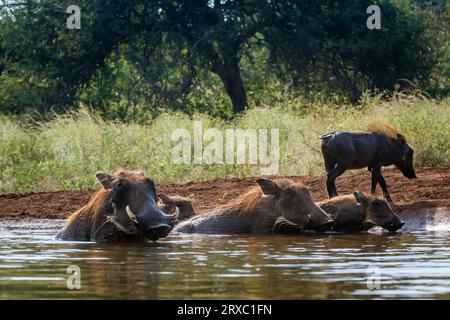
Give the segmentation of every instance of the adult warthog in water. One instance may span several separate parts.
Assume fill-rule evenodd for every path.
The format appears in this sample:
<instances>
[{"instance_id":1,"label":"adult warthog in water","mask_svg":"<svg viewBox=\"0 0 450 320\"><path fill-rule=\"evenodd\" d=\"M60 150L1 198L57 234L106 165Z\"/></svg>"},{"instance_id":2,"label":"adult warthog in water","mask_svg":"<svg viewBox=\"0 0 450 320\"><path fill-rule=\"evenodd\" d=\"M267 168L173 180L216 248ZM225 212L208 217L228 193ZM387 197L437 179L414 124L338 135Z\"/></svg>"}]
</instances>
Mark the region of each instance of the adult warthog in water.
<instances>
[{"instance_id":1,"label":"adult warthog in water","mask_svg":"<svg viewBox=\"0 0 450 320\"><path fill-rule=\"evenodd\" d=\"M178 217L178 221L182 221L195 216L197 212L191 200L187 198L177 195L167 195L158 193L158 198L157 207L162 211L167 214L174 214L178 210L179 212Z\"/></svg>"},{"instance_id":2,"label":"adult warthog in water","mask_svg":"<svg viewBox=\"0 0 450 320\"><path fill-rule=\"evenodd\" d=\"M402 172L404 176L410 179L416 178L413 162L413 150L407 143L404 136L398 133L396 129L382 122L377 122L368 127L368 132L332 132L321 136L322 142L321 147L327 174L326 181L328 194L330 198L338 195L335 184L335 179L349 169L358 169L366 167L372 172L371 187L371 193L375 192L378 183L381 187L384 195L387 200L393 202L388 192L385 180L381 173L381 166L387 166L394 165Z\"/></svg>"},{"instance_id":3,"label":"adult warthog in water","mask_svg":"<svg viewBox=\"0 0 450 320\"><path fill-rule=\"evenodd\" d=\"M276 220L279 216L283 216L299 225L301 229L314 228L325 230L331 227L332 221L328 215L315 204L308 189L301 183L296 183L287 179L278 180L258 179L257 182L259 186L253 188L243 195L218 209L209 213L201 214L179 224L174 229L175 232L219 234L262 233L271 233Z\"/></svg>"},{"instance_id":4,"label":"adult warthog in water","mask_svg":"<svg viewBox=\"0 0 450 320\"><path fill-rule=\"evenodd\" d=\"M141 171L132 172L128 171L120 171L113 175L97 172L96 177L104 188L97 191L86 205L71 215L66 225L56 237L63 240L94 241L143 241L147 239L154 240L167 236L177 219L178 208L173 215L166 215L157 208L156 201L156 191L154 182Z\"/></svg>"},{"instance_id":5,"label":"adult warthog in water","mask_svg":"<svg viewBox=\"0 0 450 320\"><path fill-rule=\"evenodd\" d=\"M352 195L346 195L340 196L318 203L319 206L330 215L334 222L332 230L342 232L351 232L366 231L375 226L379 226L391 231L395 231L401 228L404 224L392 210L387 201L360 192L356 192ZM277 233L296 233L300 231L300 227L286 219L280 218L275 223L274 228Z\"/></svg>"}]
</instances>

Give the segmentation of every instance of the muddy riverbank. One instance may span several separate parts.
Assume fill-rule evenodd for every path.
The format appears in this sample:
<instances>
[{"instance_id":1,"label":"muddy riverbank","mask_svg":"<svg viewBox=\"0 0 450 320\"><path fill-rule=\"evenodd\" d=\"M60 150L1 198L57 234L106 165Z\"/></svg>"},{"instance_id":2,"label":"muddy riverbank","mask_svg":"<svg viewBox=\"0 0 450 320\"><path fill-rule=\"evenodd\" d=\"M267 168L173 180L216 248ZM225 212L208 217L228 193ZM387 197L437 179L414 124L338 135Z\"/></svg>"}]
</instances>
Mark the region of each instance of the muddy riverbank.
<instances>
[{"instance_id":1,"label":"muddy riverbank","mask_svg":"<svg viewBox=\"0 0 450 320\"><path fill-rule=\"evenodd\" d=\"M384 169L384 175L395 205L395 211L412 212L417 209L445 207L450 207L450 167L433 168L429 167L416 168L418 179L411 180L405 179L397 169ZM0 219L65 219L71 213L86 203L95 190L85 190L81 191L58 191L0 195ZM220 179L198 182L190 182L186 184L157 184L157 191L168 194L177 194L191 198L200 214L235 197L251 186L255 185L256 177L245 177L247 178ZM368 191L370 187L370 174L367 170L362 171L337 178L337 187L341 194L350 193L356 190ZM327 198L324 177L295 176L288 178L303 182L309 186L315 200L319 201Z\"/></svg>"}]
</instances>

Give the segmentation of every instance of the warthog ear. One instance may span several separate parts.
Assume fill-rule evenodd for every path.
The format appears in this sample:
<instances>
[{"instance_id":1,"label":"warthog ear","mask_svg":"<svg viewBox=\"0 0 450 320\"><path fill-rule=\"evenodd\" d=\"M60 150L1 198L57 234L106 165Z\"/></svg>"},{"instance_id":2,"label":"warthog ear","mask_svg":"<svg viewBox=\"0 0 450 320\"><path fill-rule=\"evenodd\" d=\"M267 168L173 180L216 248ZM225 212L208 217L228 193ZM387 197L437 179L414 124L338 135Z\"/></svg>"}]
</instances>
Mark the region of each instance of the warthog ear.
<instances>
[{"instance_id":1,"label":"warthog ear","mask_svg":"<svg viewBox=\"0 0 450 320\"><path fill-rule=\"evenodd\" d=\"M355 194L354 195L356 199L356 201L363 205L366 205L369 201L369 200L362 192L357 191L353 193Z\"/></svg>"},{"instance_id":2,"label":"warthog ear","mask_svg":"<svg viewBox=\"0 0 450 320\"><path fill-rule=\"evenodd\" d=\"M406 143L406 141L404 137L404 136L398 133L397 136L398 141L403 145L407 144Z\"/></svg>"},{"instance_id":3,"label":"warthog ear","mask_svg":"<svg viewBox=\"0 0 450 320\"><path fill-rule=\"evenodd\" d=\"M268 179L258 179L256 182L259 184L261 188L264 195L272 195L276 196L280 194L281 192L281 188L274 182Z\"/></svg>"},{"instance_id":4,"label":"warthog ear","mask_svg":"<svg viewBox=\"0 0 450 320\"><path fill-rule=\"evenodd\" d=\"M102 185L105 189L112 189L113 187L113 176L101 171L100 171L96 173L96 177L97 179Z\"/></svg>"}]
</instances>

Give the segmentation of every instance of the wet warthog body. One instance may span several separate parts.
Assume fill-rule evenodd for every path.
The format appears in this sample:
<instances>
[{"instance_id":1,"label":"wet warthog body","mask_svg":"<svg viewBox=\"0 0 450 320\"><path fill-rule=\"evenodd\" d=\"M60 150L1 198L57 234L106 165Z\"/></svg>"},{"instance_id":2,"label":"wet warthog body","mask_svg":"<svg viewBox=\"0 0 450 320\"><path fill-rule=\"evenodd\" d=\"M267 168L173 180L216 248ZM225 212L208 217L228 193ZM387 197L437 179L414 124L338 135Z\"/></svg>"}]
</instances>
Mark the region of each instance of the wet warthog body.
<instances>
[{"instance_id":1,"label":"wet warthog body","mask_svg":"<svg viewBox=\"0 0 450 320\"><path fill-rule=\"evenodd\" d=\"M348 195L340 196L318 203L320 207L324 210L333 218L334 222L333 231L355 232L356 231L366 231L375 226L379 226L390 231L395 231L399 229L403 226L403 222L399 218L392 210L387 201L356 191L353 195Z\"/></svg>"},{"instance_id":2,"label":"wet warthog body","mask_svg":"<svg viewBox=\"0 0 450 320\"><path fill-rule=\"evenodd\" d=\"M95 193L88 203L70 216L66 225L56 237L63 240L90 241L143 241L147 239L154 240L166 236L172 228L177 218L178 209L173 216L164 214L156 207L156 190L153 181L144 175L142 171L131 172L127 171L120 171L113 175L100 172L95 175L104 188Z\"/></svg>"},{"instance_id":3,"label":"wet warthog body","mask_svg":"<svg viewBox=\"0 0 450 320\"><path fill-rule=\"evenodd\" d=\"M178 222L183 221L197 215L197 211L194 206L191 200L187 198L177 195L167 195L158 193L158 198L157 207L164 213L172 215L178 210Z\"/></svg>"},{"instance_id":4,"label":"wet warthog body","mask_svg":"<svg viewBox=\"0 0 450 320\"><path fill-rule=\"evenodd\" d=\"M371 193L374 193L377 185L379 184L387 201L392 201L387 190L386 183L381 173L381 167L386 166L394 165L409 179L416 178L413 162L413 150L406 142L405 138L393 128L384 124L373 127L374 132L332 132L321 136L322 142L321 147L327 175L327 190L330 198L338 195L335 184L335 179L341 175L347 170L365 168L372 172Z\"/></svg>"},{"instance_id":5,"label":"wet warthog body","mask_svg":"<svg viewBox=\"0 0 450 320\"><path fill-rule=\"evenodd\" d=\"M356 191L353 195L346 195L340 196L318 203L319 206L326 212L327 212L334 221L332 231L345 232L353 232L366 231L375 226L379 226L391 231L395 231L399 229L403 226L403 222L399 218L392 210L387 201ZM294 223L282 218L277 220L274 228L279 233L298 233L299 227Z\"/></svg>"},{"instance_id":6,"label":"wet warthog body","mask_svg":"<svg viewBox=\"0 0 450 320\"><path fill-rule=\"evenodd\" d=\"M271 233L276 220L279 216L283 216L299 225L303 230L311 226L323 229L329 228L333 222L328 215L315 204L307 188L302 184L286 179L272 181L267 179L257 179L259 186L251 189L245 194L224 206L218 209L208 213L198 215L186 221L182 222L174 228L174 232L220 234L265 233Z\"/></svg>"}]
</instances>

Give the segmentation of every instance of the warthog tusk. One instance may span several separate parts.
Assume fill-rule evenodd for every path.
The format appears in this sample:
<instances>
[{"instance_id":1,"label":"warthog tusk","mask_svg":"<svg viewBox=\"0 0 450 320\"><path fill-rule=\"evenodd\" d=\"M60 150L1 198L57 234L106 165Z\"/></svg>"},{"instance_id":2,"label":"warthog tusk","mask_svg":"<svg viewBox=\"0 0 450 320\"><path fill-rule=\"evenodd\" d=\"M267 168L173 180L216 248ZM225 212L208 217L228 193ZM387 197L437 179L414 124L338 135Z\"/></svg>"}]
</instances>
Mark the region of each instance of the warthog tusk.
<instances>
[{"instance_id":1,"label":"warthog tusk","mask_svg":"<svg viewBox=\"0 0 450 320\"><path fill-rule=\"evenodd\" d=\"M178 219L179 217L179 211L180 211L178 207L175 207L175 211L173 215L170 216L174 219Z\"/></svg>"},{"instance_id":2,"label":"warthog tusk","mask_svg":"<svg viewBox=\"0 0 450 320\"><path fill-rule=\"evenodd\" d=\"M138 224L138 221L136 216L131 210L127 204L126 209L127 214L132 221L137 224Z\"/></svg>"}]
</instances>

